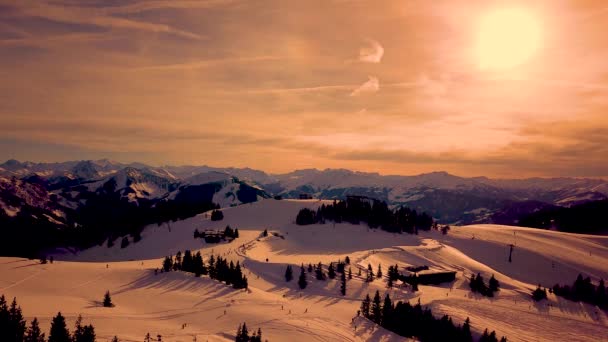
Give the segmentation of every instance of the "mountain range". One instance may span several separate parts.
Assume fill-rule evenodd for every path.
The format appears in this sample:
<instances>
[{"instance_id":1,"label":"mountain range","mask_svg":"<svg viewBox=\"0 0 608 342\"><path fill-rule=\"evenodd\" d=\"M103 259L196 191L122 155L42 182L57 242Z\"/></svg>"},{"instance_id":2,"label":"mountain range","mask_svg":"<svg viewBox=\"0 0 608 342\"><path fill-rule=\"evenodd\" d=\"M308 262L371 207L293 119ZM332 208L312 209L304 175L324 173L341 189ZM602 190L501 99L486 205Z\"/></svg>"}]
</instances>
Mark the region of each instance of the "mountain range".
<instances>
[{"instance_id":1,"label":"mountain range","mask_svg":"<svg viewBox=\"0 0 608 342\"><path fill-rule=\"evenodd\" d=\"M195 193L197 187L206 184L216 184L215 193L208 197L221 207L236 205L274 196L285 198L297 198L303 193L319 199L342 199L349 195L362 195L385 201L394 206L403 205L429 213L441 222L454 224L487 223L515 224L521 215L554 206L565 207L608 198L608 181L602 179L568 178L493 179L485 177L464 178L442 172L427 173L413 176L385 175L339 169L305 169L283 174L272 174L248 168L221 168L206 166L168 166L156 167L138 163L125 164L104 159L100 160L71 161L58 163L37 163L9 160L0 165L0 205L6 215L13 215L24 205L53 209L50 217L61 216L56 206L75 208L83 202L82 193L98 191L110 182L115 183L115 190L123 198L135 203L153 200L172 201L182 192ZM53 201L57 205L47 205Z\"/></svg>"}]
</instances>

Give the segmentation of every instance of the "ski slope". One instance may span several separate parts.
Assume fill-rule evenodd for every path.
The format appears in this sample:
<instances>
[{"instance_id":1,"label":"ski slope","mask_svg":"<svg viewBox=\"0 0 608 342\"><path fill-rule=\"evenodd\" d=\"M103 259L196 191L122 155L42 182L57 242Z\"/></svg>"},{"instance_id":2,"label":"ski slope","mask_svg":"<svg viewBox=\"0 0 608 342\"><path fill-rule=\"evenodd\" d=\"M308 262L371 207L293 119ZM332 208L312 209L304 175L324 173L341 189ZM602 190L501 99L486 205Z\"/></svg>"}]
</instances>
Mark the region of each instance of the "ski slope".
<instances>
[{"instance_id":1,"label":"ski slope","mask_svg":"<svg viewBox=\"0 0 608 342\"><path fill-rule=\"evenodd\" d=\"M509 341L608 341L608 315L590 305L571 302L549 294L548 301L533 303L529 293L538 284L571 283L579 273L591 276L593 280L608 279L608 237L571 234L515 227L488 225L454 227L446 237L436 232L423 232L418 235L395 234L369 229L364 225L336 224L297 226L294 222L298 211L304 207L315 208L323 202L316 200L263 200L259 202L224 209L224 221L212 222L206 213L186 220L146 228L139 243L121 249L119 241L110 249L105 244L74 254L67 252L55 254L55 263L43 265L31 260L14 258L0 258L0 292L11 298L16 296L28 320L36 316L47 335L51 319L59 310L66 316L71 327L79 313L83 315L85 323L94 324L99 341L106 341L116 335L123 341L141 341L146 333L163 335L164 341L233 341L239 323L246 322L250 331L261 327L264 339L271 341L401 341L405 340L356 316L362 297L378 290L383 294L388 290L393 300L418 301L431 308L435 314L449 314L459 325L469 316L474 334L480 335L486 327L508 337ZM249 291L236 290L206 277L196 278L190 273L175 272L154 274L164 257L186 249L200 250L205 258L213 253L241 263L249 280ZM384 275L396 262L400 266L427 265L433 268L458 271L456 281L442 286L420 286L420 291L412 293L409 287L386 288L386 279L365 283L357 274L359 268L382 265ZM353 278L347 284L347 293L344 297L339 294L340 280L316 281L313 274L307 274L309 283L304 291L296 286L301 264L336 262L350 256ZM206 244L193 238L193 229L223 229L227 224L239 230L241 236L232 243ZM501 284L501 290L495 298L486 298L469 292L467 277L480 271L486 280L494 274ZM115 308L104 308L99 304L106 290L110 290ZM283 279L287 263L293 266L295 279L288 283ZM510 243L514 245L513 263L507 261ZM265 228L271 233L268 237L260 237Z\"/></svg>"}]
</instances>

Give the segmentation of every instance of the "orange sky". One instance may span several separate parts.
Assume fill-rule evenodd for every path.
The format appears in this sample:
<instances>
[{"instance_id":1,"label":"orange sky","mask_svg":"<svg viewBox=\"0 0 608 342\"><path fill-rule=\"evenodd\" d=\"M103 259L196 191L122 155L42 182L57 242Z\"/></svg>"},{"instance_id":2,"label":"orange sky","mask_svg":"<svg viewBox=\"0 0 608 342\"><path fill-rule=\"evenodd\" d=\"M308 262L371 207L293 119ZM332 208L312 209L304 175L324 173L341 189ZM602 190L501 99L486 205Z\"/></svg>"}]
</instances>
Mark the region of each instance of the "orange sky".
<instances>
[{"instance_id":1,"label":"orange sky","mask_svg":"<svg viewBox=\"0 0 608 342\"><path fill-rule=\"evenodd\" d=\"M608 5L603 1L440 1L326 0L293 1L206 0L108 1L23 1L0 0L0 159L51 161L108 157L122 161L138 161L154 164L207 164L217 166L247 166L273 172L285 172L300 168L344 168L395 174L410 174L441 170L463 175L482 175L500 177L551 176L608 176ZM501 13L513 7L529 15L541 36L526 60L507 68L488 68L479 53L480 28L491 13ZM527 32L516 22L505 31L521 41ZM522 51L508 47L498 55L489 50L490 60Z\"/></svg>"}]
</instances>

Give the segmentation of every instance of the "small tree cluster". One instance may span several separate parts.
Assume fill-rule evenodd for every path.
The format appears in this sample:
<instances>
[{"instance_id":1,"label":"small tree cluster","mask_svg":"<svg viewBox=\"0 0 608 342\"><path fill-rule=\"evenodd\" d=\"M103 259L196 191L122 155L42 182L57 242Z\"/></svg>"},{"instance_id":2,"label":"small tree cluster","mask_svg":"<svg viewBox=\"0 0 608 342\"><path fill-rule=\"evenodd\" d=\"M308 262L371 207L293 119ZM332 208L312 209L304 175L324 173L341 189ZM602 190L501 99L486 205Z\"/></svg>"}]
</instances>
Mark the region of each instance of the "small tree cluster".
<instances>
[{"instance_id":1,"label":"small tree cluster","mask_svg":"<svg viewBox=\"0 0 608 342\"><path fill-rule=\"evenodd\" d=\"M262 340L262 333L260 328L250 336L247 328L246 323L244 323L238 327L235 341L238 342L261 342Z\"/></svg>"},{"instance_id":2,"label":"small tree cluster","mask_svg":"<svg viewBox=\"0 0 608 342\"><path fill-rule=\"evenodd\" d=\"M387 281L387 287L392 288L394 284L394 282L398 280L400 275L398 269L398 265L394 265L396 266L389 266L387 276L388 280Z\"/></svg>"},{"instance_id":3,"label":"small tree cluster","mask_svg":"<svg viewBox=\"0 0 608 342\"><path fill-rule=\"evenodd\" d=\"M469 286L470 286L472 292L481 294L488 297L493 297L495 292L498 292L500 285L493 275L491 277L488 285L486 285L480 273L478 273L477 276L472 276L470 280Z\"/></svg>"},{"instance_id":4,"label":"small tree cluster","mask_svg":"<svg viewBox=\"0 0 608 342\"><path fill-rule=\"evenodd\" d=\"M441 341L472 342L472 336L470 326L470 320L467 318L463 325L458 326L454 324L451 318L446 315L439 319L434 317L430 309L423 309L419 301L414 307L409 302L405 303L401 302L394 303L387 292L383 301L378 290L376 292L372 301L368 293L362 303L360 309L361 314L366 318L381 326L402 336L416 338L422 342L431 341ZM495 338L496 333L492 331L491 335ZM502 337L501 342L506 341L506 337ZM495 340L482 340L485 341L499 341Z\"/></svg>"},{"instance_id":5,"label":"small tree cluster","mask_svg":"<svg viewBox=\"0 0 608 342\"><path fill-rule=\"evenodd\" d=\"M605 310L608 310L608 293L603 279L600 280L597 286L592 283L590 277L583 278L583 277L580 273L572 286L565 285L561 286L558 284L554 285L552 290L554 294L574 301L580 301L595 305Z\"/></svg>"},{"instance_id":6,"label":"small tree cluster","mask_svg":"<svg viewBox=\"0 0 608 342\"><path fill-rule=\"evenodd\" d=\"M211 214L211 221L221 221L224 217L223 212L220 210L213 210Z\"/></svg>"},{"instance_id":7,"label":"small tree cluster","mask_svg":"<svg viewBox=\"0 0 608 342\"><path fill-rule=\"evenodd\" d=\"M236 266L232 261L229 262L220 256L211 255L206 265L199 251L193 256L189 250L186 250L182 259L181 252L178 252L175 257L169 256L163 260L162 270L166 272L173 270L177 271L180 270L185 272L194 273L198 278L202 275L209 275L210 278L226 283L236 289L248 288L248 282L246 277L242 272L240 264L237 260Z\"/></svg>"},{"instance_id":8,"label":"small tree cluster","mask_svg":"<svg viewBox=\"0 0 608 342\"><path fill-rule=\"evenodd\" d=\"M540 283L537 288L532 292L532 296L533 300L538 301L540 301L544 299L547 299L547 291L545 288L541 288Z\"/></svg>"}]
</instances>

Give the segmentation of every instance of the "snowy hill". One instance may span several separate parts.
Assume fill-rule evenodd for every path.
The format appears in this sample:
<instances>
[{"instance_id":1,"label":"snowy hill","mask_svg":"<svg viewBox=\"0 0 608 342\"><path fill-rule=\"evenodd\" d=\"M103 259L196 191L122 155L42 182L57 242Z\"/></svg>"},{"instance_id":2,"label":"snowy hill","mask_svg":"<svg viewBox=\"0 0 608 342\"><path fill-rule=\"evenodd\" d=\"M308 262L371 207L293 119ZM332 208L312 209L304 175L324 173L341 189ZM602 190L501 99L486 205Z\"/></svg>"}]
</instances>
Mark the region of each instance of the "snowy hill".
<instances>
[{"instance_id":1,"label":"snowy hill","mask_svg":"<svg viewBox=\"0 0 608 342\"><path fill-rule=\"evenodd\" d=\"M532 302L529 293L540 282L543 286L572 282L580 272L596 281L608 278L608 237L572 234L507 226L483 225L456 227L446 236L434 231L413 235L403 235L371 230L363 225L337 224L298 226L293 223L296 213L303 207L316 208L321 201L262 200L252 204L223 209L224 221L210 221L206 214L160 226L151 225L142 232L142 240L125 248L98 246L77 254L65 253L55 255L55 263L43 265L24 259L0 258L0 291L10 298L17 297L28 319L35 316L41 321L42 329L48 332L50 318L61 309L71 327L78 313L94 325L99 340L104 341L117 334L122 341L140 341L147 332L163 335L163 341L227 341L234 340L237 326L245 321L251 329L261 328L265 339L272 341L400 341L404 339L356 316L362 297L379 289L382 294L388 291L393 299L420 303L431 308L436 315L447 314L458 324L470 317L474 334L478 336L486 327L508 337L510 341L601 341L608 337L608 314L588 304L575 303L549 293L548 301ZM163 257L187 249L201 252L206 259L213 253L241 263L249 280L249 291L234 290L205 276L200 279L179 271L154 275ZM420 291L412 292L410 287L398 286L387 290L386 279L366 283L357 274L359 268L366 268L369 263L374 268L398 264L400 268L424 265L457 272L456 281L438 286L419 285ZM354 277L348 281L346 297L339 295L339 280L317 281L312 274L308 275L309 287L299 290L295 279L287 284L283 277L286 265L292 265L297 280L300 264L336 262L350 256ZM239 229L241 236L233 243L207 244L191 236L194 229L222 229L228 224ZM501 291L493 299L470 293L467 277L479 272L486 278L494 274L501 284ZM110 290L116 308L104 308L97 304L106 290ZM509 244L515 244L512 264L507 261ZM267 238L259 236L265 228L271 233Z\"/></svg>"}]
</instances>

